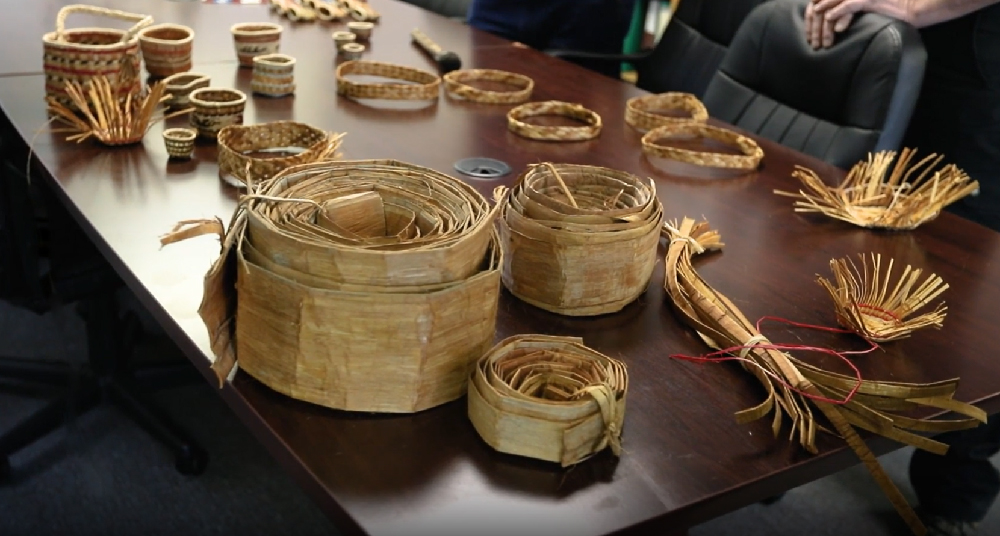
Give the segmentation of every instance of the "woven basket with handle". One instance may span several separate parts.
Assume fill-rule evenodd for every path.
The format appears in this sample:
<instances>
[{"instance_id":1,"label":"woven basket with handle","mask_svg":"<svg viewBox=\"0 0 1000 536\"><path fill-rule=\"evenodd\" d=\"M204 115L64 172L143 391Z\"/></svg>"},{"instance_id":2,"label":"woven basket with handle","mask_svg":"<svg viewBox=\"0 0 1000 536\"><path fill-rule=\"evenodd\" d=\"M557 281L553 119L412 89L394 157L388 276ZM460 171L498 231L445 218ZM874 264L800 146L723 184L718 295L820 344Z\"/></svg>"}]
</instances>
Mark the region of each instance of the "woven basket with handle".
<instances>
[{"instance_id":1,"label":"woven basket with handle","mask_svg":"<svg viewBox=\"0 0 1000 536\"><path fill-rule=\"evenodd\" d=\"M43 35L43 62L46 81L46 95L69 107L73 106L65 88L67 82L77 82L83 85L95 76L105 76L120 92L120 97L138 91L141 83L140 76L141 59L139 49L138 31L152 24L153 20L149 15L134 14L102 7L83 5L70 5L61 9L57 15L56 31ZM103 16L136 23L127 30L96 28L66 29L66 18L72 14L87 14Z\"/></svg>"}]
</instances>

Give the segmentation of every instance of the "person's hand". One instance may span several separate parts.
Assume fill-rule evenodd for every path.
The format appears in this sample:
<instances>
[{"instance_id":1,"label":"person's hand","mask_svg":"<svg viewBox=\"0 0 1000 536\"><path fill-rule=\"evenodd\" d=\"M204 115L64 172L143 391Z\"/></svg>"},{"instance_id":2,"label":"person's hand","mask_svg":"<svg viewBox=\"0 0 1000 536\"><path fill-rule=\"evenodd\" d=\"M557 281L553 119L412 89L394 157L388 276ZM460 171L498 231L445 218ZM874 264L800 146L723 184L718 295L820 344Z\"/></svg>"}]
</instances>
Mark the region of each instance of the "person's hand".
<instances>
[{"instance_id":1,"label":"person's hand","mask_svg":"<svg viewBox=\"0 0 1000 536\"><path fill-rule=\"evenodd\" d=\"M832 46L835 34L845 31L852 21L855 13L864 9L867 5L867 0L814 0L807 5L805 15L806 40L814 49L825 48Z\"/></svg>"}]
</instances>

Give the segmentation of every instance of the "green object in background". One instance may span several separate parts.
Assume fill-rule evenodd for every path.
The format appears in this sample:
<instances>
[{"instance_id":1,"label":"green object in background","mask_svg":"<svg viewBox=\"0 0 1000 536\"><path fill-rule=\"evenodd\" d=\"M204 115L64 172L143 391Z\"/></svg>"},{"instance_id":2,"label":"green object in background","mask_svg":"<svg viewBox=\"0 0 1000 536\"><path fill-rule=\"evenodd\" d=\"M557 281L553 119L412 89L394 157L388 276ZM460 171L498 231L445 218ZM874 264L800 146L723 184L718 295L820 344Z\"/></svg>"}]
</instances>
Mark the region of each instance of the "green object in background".
<instances>
[{"instance_id":1,"label":"green object in background","mask_svg":"<svg viewBox=\"0 0 1000 536\"><path fill-rule=\"evenodd\" d=\"M646 14L646 5L649 0L635 0L630 26L623 43L623 54L633 54L638 53L641 49L643 39ZM629 72L634 71L634 67L629 63L626 62L622 64L622 72Z\"/></svg>"}]
</instances>

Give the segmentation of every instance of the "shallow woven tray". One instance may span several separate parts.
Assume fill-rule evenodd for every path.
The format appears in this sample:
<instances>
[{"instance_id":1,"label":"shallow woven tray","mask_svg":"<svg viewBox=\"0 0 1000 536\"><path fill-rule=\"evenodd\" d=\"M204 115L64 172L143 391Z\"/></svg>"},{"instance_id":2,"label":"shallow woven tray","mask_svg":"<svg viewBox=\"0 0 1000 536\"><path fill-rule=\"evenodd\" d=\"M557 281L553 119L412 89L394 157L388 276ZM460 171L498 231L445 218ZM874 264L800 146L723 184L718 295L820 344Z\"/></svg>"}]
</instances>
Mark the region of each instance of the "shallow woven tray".
<instances>
[{"instance_id":1,"label":"shallow woven tray","mask_svg":"<svg viewBox=\"0 0 1000 536\"><path fill-rule=\"evenodd\" d=\"M218 135L218 159L220 175L230 175L246 184L248 170L251 180L257 182L268 180L280 171L292 166L336 157L336 152L341 145L344 134L329 133L306 124L290 121L280 121L253 125L236 125L223 128ZM268 157L252 156L246 154L281 148L302 148L306 150L293 155Z\"/></svg>"},{"instance_id":2,"label":"shallow woven tray","mask_svg":"<svg viewBox=\"0 0 1000 536\"><path fill-rule=\"evenodd\" d=\"M480 103L493 104L513 104L525 102L530 99L535 82L529 77L519 74L505 71L488 69L467 69L448 72L443 77L447 94L452 98ZM506 91L482 90L468 84L474 81L485 81L501 83L521 89Z\"/></svg>"},{"instance_id":3,"label":"shallow woven tray","mask_svg":"<svg viewBox=\"0 0 1000 536\"><path fill-rule=\"evenodd\" d=\"M686 122L662 126L648 132L642 138L643 151L648 155L706 167L748 170L756 170L764 154L762 149L750 138L729 130L693 122ZM734 155L711 152L701 152L657 144L660 139L678 136L692 136L713 139L734 146L744 154Z\"/></svg>"},{"instance_id":4,"label":"shallow woven tray","mask_svg":"<svg viewBox=\"0 0 1000 536\"><path fill-rule=\"evenodd\" d=\"M336 69L337 91L339 95L355 99L418 100L433 100L439 98L440 77L427 71L395 64L362 60L344 62ZM377 76L411 83L364 83L351 81L345 77L349 75L362 75Z\"/></svg>"},{"instance_id":5,"label":"shallow woven tray","mask_svg":"<svg viewBox=\"0 0 1000 536\"><path fill-rule=\"evenodd\" d=\"M578 104L569 103L560 101L546 101L523 104L509 111L507 116L509 130L521 136L532 139L550 141L581 141L595 138L600 134L602 127L602 120L598 114ZM544 126L534 125L524 122L526 118L545 115L558 115L584 122L585 126L574 127L570 126Z\"/></svg>"},{"instance_id":6,"label":"shallow woven tray","mask_svg":"<svg viewBox=\"0 0 1000 536\"><path fill-rule=\"evenodd\" d=\"M625 364L586 347L579 338L538 335L519 335L503 340L479 360L469 381L468 413L474 427L487 444L502 452L560 463L564 467L578 463L609 447L616 456L621 454L621 437L624 424L628 378Z\"/></svg>"},{"instance_id":7,"label":"shallow woven tray","mask_svg":"<svg viewBox=\"0 0 1000 536\"><path fill-rule=\"evenodd\" d=\"M626 105L625 119L627 124L639 130L652 130L661 126L693 121L702 123L708 119L708 113L703 103L695 96L689 93L673 92L658 94L646 95L629 99ZM661 115L654 111L678 110L685 112L687 116L674 117Z\"/></svg>"}]
</instances>

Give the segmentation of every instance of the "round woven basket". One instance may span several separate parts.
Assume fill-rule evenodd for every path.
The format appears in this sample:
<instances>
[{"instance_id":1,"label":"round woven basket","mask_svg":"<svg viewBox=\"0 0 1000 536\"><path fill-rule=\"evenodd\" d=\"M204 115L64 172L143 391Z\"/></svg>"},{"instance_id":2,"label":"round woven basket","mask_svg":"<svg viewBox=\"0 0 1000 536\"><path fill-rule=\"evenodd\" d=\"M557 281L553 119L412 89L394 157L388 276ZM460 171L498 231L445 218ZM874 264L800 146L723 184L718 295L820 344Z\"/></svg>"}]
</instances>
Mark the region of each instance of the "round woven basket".
<instances>
[{"instance_id":1,"label":"round woven basket","mask_svg":"<svg viewBox=\"0 0 1000 536\"><path fill-rule=\"evenodd\" d=\"M194 109L191 115L191 125L195 127L201 136L212 139L216 138L220 130L227 126L242 124L247 99L245 94L236 89L207 87L194 90L189 95L189 101Z\"/></svg>"},{"instance_id":2,"label":"round woven basket","mask_svg":"<svg viewBox=\"0 0 1000 536\"><path fill-rule=\"evenodd\" d=\"M270 179L280 171L293 166L336 157L336 153L342 142L343 134L329 133L306 124L289 121L281 121L246 126L238 125L225 127L218 133L218 158L220 175L229 175L246 184L248 170L252 181L262 182ZM290 155L274 153L267 157L267 151L296 149L301 151Z\"/></svg>"},{"instance_id":3,"label":"round woven basket","mask_svg":"<svg viewBox=\"0 0 1000 536\"><path fill-rule=\"evenodd\" d=\"M615 455L620 455L628 382L625 364L584 346L582 339L539 335L520 335L503 340L478 361L469 382L468 412L475 429L488 444L498 451L559 463L565 467L582 461L609 446Z\"/></svg>"},{"instance_id":4,"label":"round woven basket","mask_svg":"<svg viewBox=\"0 0 1000 536\"><path fill-rule=\"evenodd\" d=\"M607 168L566 164L539 164L528 167L511 191L498 190L498 203L503 207L500 222L500 231L505 253L503 284L518 298L548 311L575 316L595 315L619 311L646 291L656 262L662 209L653 184L627 173Z\"/></svg>"},{"instance_id":5,"label":"round woven basket","mask_svg":"<svg viewBox=\"0 0 1000 536\"><path fill-rule=\"evenodd\" d=\"M255 190L246 205L246 231L237 242L235 347L240 368L274 389L295 398L340 410L414 413L463 396L472 365L493 343L502 256L486 200L456 180L428 169L392 161L317 162L289 168ZM399 276L397 280L359 275L387 273ZM455 249L466 250L461 260Z\"/></svg>"},{"instance_id":6,"label":"round woven basket","mask_svg":"<svg viewBox=\"0 0 1000 536\"><path fill-rule=\"evenodd\" d=\"M647 155L704 167L751 171L757 169L764 155L763 151L754 140L748 137L727 129L693 122L685 122L658 127L646 133L641 140L643 151ZM661 144L660 141L671 138L686 139L704 138L724 143L738 149L742 154L728 154L716 152L703 152Z\"/></svg>"},{"instance_id":7,"label":"round woven basket","mask_svg":"<svg viewBox=\"0 0 1000 536\"><path fill-rule=\"evenodd\" d=\"M168 107L173 110L181 110L190 107L189 94L197 89L209 87L210 83L210 76L199 73L186 72L172 75L167 77L163 80L166 86L166 93L170 95L170 99L167 102Z\"/></svg>"},{"instance_id":8,"label":"round woven basket","mask_svg":"<svg viewBox=\"0 0 1000 536\"><path fill-rule=\"evenodd\" d=\"M189 71L192 66L192 59L194 32L190 27L174 24L159 24L141 30L138 35L144 63L149 74L155 77L165 77L178 73Z\"/></svg>"},{"instance_id":9,"label":"round woven basket","mask_svg":"<svg viewBox=\"0 0 1000 536\"><path fill-rule=\"evenodd\" d=\"M516 107L509 111L507 115L509 131L527 138L546 141L581 141L596 138L602 130L602 119L597 113L578 104L568 103L560 101L529 102ZM548 115L561 116L584 123L580 126L547 126L531 124L526 120L531 117Z\"/></svg>"}]
</instances>

